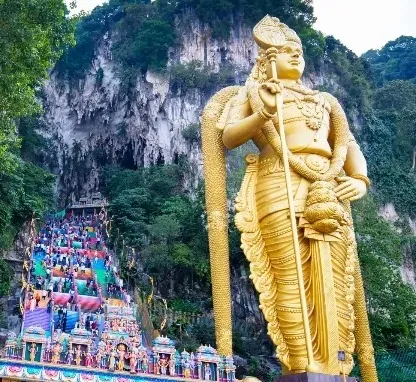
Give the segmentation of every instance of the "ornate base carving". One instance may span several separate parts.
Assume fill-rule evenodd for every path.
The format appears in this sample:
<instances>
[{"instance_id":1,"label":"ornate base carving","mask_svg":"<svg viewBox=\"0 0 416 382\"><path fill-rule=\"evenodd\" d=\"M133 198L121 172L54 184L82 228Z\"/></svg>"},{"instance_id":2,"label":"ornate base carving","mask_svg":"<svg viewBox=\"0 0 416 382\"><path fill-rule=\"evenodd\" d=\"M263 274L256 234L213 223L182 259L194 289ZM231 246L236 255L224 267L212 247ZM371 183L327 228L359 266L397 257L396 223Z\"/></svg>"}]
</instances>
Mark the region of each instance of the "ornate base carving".
<instances>
[{"instance_id":1,"label":"ornate base carving","mask_svg":"<svg viewBox=\"0 0 416 382\"><path fill-rule=\"evenodd\" d=\"M357 382L357 379L354 377L348 377L338 376L325 375L323 374L308 373L304 372L306 373L302 373L277 377L274 382L345 382Z\"/></svg>"}]
</instances>

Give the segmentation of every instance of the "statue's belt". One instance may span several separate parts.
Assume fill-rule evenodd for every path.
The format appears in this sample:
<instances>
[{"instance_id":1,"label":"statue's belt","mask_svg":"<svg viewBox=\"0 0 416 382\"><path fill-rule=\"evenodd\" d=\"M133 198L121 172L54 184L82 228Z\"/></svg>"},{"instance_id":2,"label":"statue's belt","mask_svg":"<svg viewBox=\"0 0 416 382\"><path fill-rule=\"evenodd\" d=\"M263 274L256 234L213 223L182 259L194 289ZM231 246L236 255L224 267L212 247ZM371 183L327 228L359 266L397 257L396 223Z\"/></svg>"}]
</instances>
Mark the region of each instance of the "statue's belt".
<instances>
[{"instance_id":1,"label":"statue's belt","mask_svg":"<svg viewBox=\"0 0 416 382\"><path fill-rule=\"evenodd\" d=\"M304 162L307 166L307 167L316 172L322 174L328 171L330 164L330 159L318 154L312 154L304 153L298 154L294 153L294 155ZM276 155L271 155L273 156L260 157L259 164L259 174L262 176L272 173L284 172L284 168L282 159Z\"/></svg>"}]
</instances>

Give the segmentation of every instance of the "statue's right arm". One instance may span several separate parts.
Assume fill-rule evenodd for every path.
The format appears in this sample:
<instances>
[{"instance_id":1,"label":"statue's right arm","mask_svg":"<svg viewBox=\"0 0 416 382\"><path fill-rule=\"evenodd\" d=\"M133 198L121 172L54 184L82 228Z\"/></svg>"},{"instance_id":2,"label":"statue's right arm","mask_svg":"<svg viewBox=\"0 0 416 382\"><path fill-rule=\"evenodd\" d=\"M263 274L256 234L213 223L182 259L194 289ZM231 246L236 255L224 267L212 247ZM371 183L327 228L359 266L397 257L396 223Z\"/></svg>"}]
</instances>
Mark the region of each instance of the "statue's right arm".
<instances>
[{"instance_id":1,"label":"statue's right arm","mask_svg":"<svg viewBox=\"0 0 416 382\"><path fill-rule=\"evenodd\" d=\"M243 144L253 138L260 131L264 124L265 120L260 117L258 113L252 113L252 112L248 98L244 103L237 102L233 102L223 131L222 139L225 146L229 149L235 148Z\"/></svg>"}]
</instances>

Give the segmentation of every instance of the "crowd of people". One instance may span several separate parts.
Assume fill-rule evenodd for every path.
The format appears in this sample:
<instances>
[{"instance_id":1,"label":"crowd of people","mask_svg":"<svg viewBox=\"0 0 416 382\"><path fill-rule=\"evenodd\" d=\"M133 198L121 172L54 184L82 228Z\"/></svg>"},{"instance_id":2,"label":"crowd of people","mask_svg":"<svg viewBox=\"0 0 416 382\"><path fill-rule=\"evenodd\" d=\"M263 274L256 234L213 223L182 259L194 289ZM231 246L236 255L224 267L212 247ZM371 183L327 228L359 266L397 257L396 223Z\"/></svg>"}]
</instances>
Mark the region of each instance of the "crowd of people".
<instances>
[{"instance_id":1,"label":"crowd of people","mask_svg":"<svg viewBox=\"0 0 416 382\"><path fill-rule=\"evenodd\" d=\"M34 255L29 263L30 274L27 297L28 304L27 308L32 311L41 306L46 307L49 314L53 310L58 312L58 321L55 325L55 329L66 331L67 322L67 310L81 310L76 300L77 290L81 279L84 286L82 293L85 295L98 296L100 291L100 287L91 270L93 263L97 263L99 259L99 251L103 252L105 259L106 277L110 280L110 271L115 267L112 261L112 256L101 242L103 227L103 217L102 213L86 216L74 216L58 219L50 219L41 230L34 248ZM80 320L76 326L94 330L98 329L98 321L91 319ZM69 297L64 304L54 305L54 292L69 294ZM108 283L112 286L108 287L109 295L118 297L122 295L123 290L114 287L115 283ZM99 310L103 311L102 305Z\"/></svg>"}]
</instances>

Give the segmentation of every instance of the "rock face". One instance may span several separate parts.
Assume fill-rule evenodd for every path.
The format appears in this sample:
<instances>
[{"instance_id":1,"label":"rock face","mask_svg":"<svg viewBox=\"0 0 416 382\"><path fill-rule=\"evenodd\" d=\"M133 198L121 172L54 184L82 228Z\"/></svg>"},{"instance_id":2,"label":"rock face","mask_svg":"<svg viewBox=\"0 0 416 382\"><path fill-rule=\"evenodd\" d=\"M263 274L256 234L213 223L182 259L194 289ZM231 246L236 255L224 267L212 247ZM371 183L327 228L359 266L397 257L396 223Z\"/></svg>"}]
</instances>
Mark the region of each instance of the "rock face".
<instances>
[{"instance_id":1,"label":"rock face","mask_svg":"<svg viewBox=\"0 0 416 382\"><path fill-rule=\"evenodd\" d=\"M187 91L173 90L168 76L150 72L138 77L134 89L126 93L117 75L117 67L111 52L113 41L107 33L103 38L96 52L93 64L85 78L78 81L76 85L60 80L59 73L53 72L50 79L44 86L44 118L50 129L44 134L55 143L55 154L51 159L51 169L58 174L58 188L67 201L79 197L81 193L98 190L98 169L106 164L118 163L127 168L177 162L180 155L184 154L199 173L201 172L201 150L198 142L188 142L182 135L182 131L192 124L198 124L203 106L211 95L197 89L191 89ZM175 63L187 63L193 60L198 60L209 66L210 70L218 71L221 63L227 62L232 64L235 69L235 82L243 81L255 61L257 51L251 35L251 30L238 24L233 28L229 41L221 43L208 37L205 27L189 12L176 24L180 31L181 43L170 51L169 66ZM103 73L102 80L98 80L97 72Z\"/></svg>"},{"instance_id":2,"label":"rock face","mask_svg":"<svg viewBox=\"0 0 416 382\"><path fill-rule=\"evenodd\" d=\"M18 235L13 248L5 253L1 254L1 257L7 261L13 270L13 277L9 288L10 292L7 296L0 298L0 348L8 337L8 333L12 331L18 334L21 326L22 319L19 308L20 302L21 285L23 266L23 261L25 253L29 240L30 225L28 221L22 227Z\"/></svg>"},{"instance_id":3,"label":"rock face","mask_svg":"<svg viewBox=\"0 0 416 382\"><path fill-rule=\"evenodd\" d=\"M400 273L402 278L407 284L411 285L414 291L416 291L416 275L414 259L414 249L412 244L407 244L404 251L403 256L403 260L402 264L400 268ZM394 223L401 219L396 211L395 207L393 203L388 203L379 209L379 214L382 218L391 223ZM416 226L415 221L409 218L409 226L412 231L415 236L416 234Z\"/></svg>"}]
</instances>

